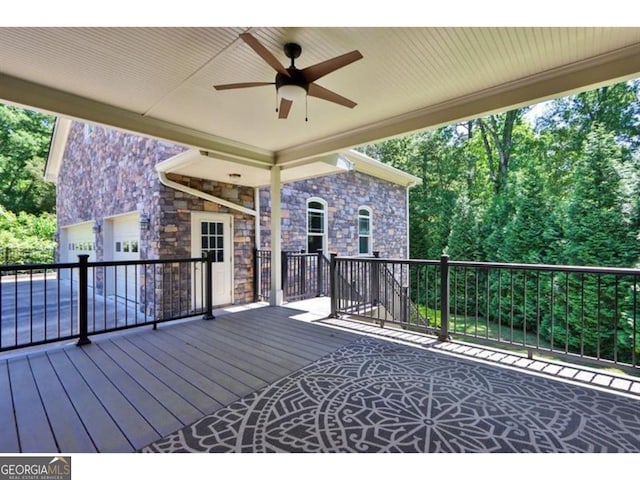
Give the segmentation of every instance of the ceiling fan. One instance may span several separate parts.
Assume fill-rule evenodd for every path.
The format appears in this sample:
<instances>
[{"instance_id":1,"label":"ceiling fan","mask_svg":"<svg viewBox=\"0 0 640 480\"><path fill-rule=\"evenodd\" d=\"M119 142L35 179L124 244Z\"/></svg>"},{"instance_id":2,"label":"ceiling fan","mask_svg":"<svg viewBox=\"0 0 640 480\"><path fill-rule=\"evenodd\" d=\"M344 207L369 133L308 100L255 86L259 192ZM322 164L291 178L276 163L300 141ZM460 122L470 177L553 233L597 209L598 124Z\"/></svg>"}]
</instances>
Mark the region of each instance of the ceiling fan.
<instances>
[{"instance_id":1,"label":"ceiling fan","mask_svg":"<svg viewBox=\"0 0 640 480\"><path fill-rule=\"evenodd\" d=\"M302 50L301 46L295 43L288 43L284 45L284 53L291 61L291 65L286 69L274 55L269 52L251 33L243 33L239 36L268 64L277 72L274 82L249 82L218 85L214 85L215 90L224 90L272 85L276 85L277 97L280 101L276 109L279 119L286 119L292 106L293 101L311 96L335 103L350 108L356 107L356 103L342 96L315 83L315 81L332 72L363 58L362 54L356 50L299 70L295 65L295 59L299 57Z\"/></svg>"}]
</instances>

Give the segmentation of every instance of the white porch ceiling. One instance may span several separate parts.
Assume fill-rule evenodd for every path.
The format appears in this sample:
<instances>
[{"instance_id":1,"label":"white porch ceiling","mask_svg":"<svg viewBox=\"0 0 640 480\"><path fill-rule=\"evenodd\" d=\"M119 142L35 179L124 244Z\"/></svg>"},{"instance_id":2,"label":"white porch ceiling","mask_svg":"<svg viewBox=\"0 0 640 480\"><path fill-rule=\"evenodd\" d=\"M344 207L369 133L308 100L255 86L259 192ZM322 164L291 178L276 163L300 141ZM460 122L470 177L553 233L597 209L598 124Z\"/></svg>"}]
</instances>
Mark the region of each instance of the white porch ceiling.
<instances>
[{"instance_id":1,"label":"white porch ceiling","mask_svg":"<svg viewBox=\"0 0 640 480\"><path fill-rule=\"evenodd\" d=\"M170 141L266 165L298 161L412 131L439 126L520 105L529 104L608 83L640 76L640 28L616 27L386 28L341 27L321 28L259 28L237 27L187 28L143 27L139 28L9 27L0 28L0 100L163 138ZM322 78L317 83L358 103L353 110L309 96L308 122L304 122L304 105L294 104L288 119L277 119L274 87L216 91L212 84L274 80L275 72L237 36L248 30L287 67L282 45L293 40L302 46L302 54L296 63L300 69L357 48L364 58Z\"/></svg>"}]
</instances>

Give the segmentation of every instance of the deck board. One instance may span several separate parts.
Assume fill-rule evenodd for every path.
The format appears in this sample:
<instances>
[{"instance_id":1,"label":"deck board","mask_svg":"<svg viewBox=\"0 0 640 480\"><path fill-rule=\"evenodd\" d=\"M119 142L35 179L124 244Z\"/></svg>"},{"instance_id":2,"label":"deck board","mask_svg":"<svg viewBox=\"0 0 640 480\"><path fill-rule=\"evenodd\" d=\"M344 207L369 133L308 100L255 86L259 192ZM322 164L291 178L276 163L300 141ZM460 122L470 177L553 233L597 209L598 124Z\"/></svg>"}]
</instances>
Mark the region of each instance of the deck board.
<instances>
[{"instance_id":1,"label":"deck board","mask_svg":"<svg viewBox=\"0 0 640 480\"><path fill-rule=\"evenodd\" d=\"M161 398L163 406L174 416L184 424L189 423L201 416L202 412L192 405L188 400L147 370L140 364L111 341L102 343L99 345L103 352L107 355L124 370L144 389L155 398Z\"/></svg>"},{"instance_id":2,"label":"deck board","mask_svg":"<svg viewBox=\"0 0 640 480\"><path fill-rule=\"evenodd\" d=\"M242 352L241 350L232 348L220 341L214 336L203 337L203 335L198 335L198 330L193 329L175 329L172 333L179 338L192 343L195 347L204 352L211 357L249 373L263 381L268 383L276 380L288 372L288 370L281 368L276 365L267 363L252 352Z\"/></svg>"},{"instance_id":3,"label":"deck board","mask_svg":"<svg viewBox=\"0 0 640 480\"><path fill-rule=\"evenodd\" d=\"M117 452L128 452L134 449L114 420L108 413L100 401L86 383L69 359L64 349L48 354L51 363L58 376L69 394L73 404L98 451ZM23 451L29 452L23 446Z\"/></svg>"},{"instance_id":4,"label":"deck board","mask_svg":"<svg viewBox=\"0 0 640 480\"><path fill-rule=\"evenodd\" d=\"M0 440L0 449L7 452L133 452L305 366L358 337L353 334L290 319L297 311L288 308L267 307L222 315L212 321L194 320L159 325L155 331L147 327L92 338L92 343L81 348L72 345L43 347L43 351L21 354L15 351L9 360L0 360L0 413L6 425Z\"/></svg>"},{"instance_id":5,"label":"deck board","mask_svg":"<svg viewBox=\"0 0 640 480\"><path fill-rule=\"evenodd\" d=\"M111 380L122 396L128 400L131 404L140 414L153 428L158 433L165 435L174 431L181 426L181 422L162 404L132 378L129 373L112 360L97 344L92 352L87 351L105 376Z\"/></svg>"},{"instance_id":6,"label":"deck board","mask_svg":"<svg viewBox=\"0 0 640 480\"><path fill-rule=\"evenodd\" d=\"M163 350L167 355L180 362L203 377L214 376L216 384L223 388L227 392L221 391L220 396L213 397L225 404L239 396L243 396L254 390L256 384L263 385L262 381L252 375L250 380L245 374L242 381L231 374L224 368L202 351L197 349L189 342L184 342L172 335L159 331L154 335L147 337L147 340L158 348Z\"/></svg>"},{"instance_id":7,"label":"deck board","mask_svg":"<svg viewBox=\"0 0 640 480\"><path fill-rule=\"evenodd\" d=\"M323 356L324 350L314 353L307 347L294 343L289 343L274 333L270 332L266 329L259 332L259 338L251 338L252 335L256 335L256 328L242 324L242 322L233 325L225 323L220 323L219 327L220 331L227 335L241 339L258 348L262 348L284 359L300 362L304 365L316 359L319 353ZM295 339L295 335L289 337Z\"/></svg>"},{"instance_id":8,"label":"deck board","mask_svg":"<svg viewBox=\"0 0 640 480\"><path fill-rule=\"evenodd\" d=\"M133 406L127 398L123 396L110 380L98 367L92 360L93 351L97 346L88 344L85 348L68 349L67 354L69 358L83 377L88 385L99 399L110 415L120 427L134 448L140 448L156 438L158 434L145 419Z\"/></svg>"},{"instance_id":9,"label":"deck board","mask_svg":"<svg viewBox=\"0 0 640 480\"><path fill-rule=\"evenodd\" d=\"M43 354L30 357L30 364L42 398L42 403L46 411L60 451L66 452L87 453L96 452L96 448L62 385L55 372L47 356Z\"/></svg>"},{"instance_id":10,"label":"deck board","mask_svg":"<svg viewBox=\"0 0 640 480\"><path fill-rule=\"evenodd\" d=\"M0 424L2 427L2 435L0 435L0 453L16 452L20 450L16 425L12 396L12 390L10 386L7 360L0 362L0 383L4 388L0 388Z\"/></svg>"},{"instance_id":11,"label":"deck board","mask_svg":"<svg viewBox=\"0 0 640 480\"><path fill-rule=\"evenodd\" d=\"M22 450L38 453L55 452L59 451L54 436L51 431L48 418L40 397L37 386L30 367L28 358L17 358L9 361L9 374L14 398L13 402L15 410L16 421L19 428L19 438Z\"/></svg>"},{"instance_id":12,"label":"deck board","mask_svg":"<svg viewBox=\"0 0 640 480\"><path fill-rule=\"evenodd\" d=\"M231 377L245 385L254 389L264 385L265 381L261 377L246 369L246 365L237 364L229 361L222 356L216 356L212 350L210 345L205 342L182 334L186 329L175 330L175 332L167 333L161 332L156 336L159 338L163 335L169 335L178 340L183 341L190 346L192 354L196 355L204 361L207 365L223 374Z\"/></svg>"},{"instance_id":13,"label":"deck board","mask_svg":"<svg viewBox=\"0 0 640 480\"><path fill-rule=\"evenodd\" d=\"M306 360L301 357L293 355L288 355L277 349L267 346L261 344L252 339L246 338L241 335L237 335L232 331L226 331L219 329L214 332L219 341L231 348L248 353L252 353L263 360L266 364L275 366L280 369L287 371L299 368L305 364ZM210 331L204 326L195 324L195 328L200 329L203 333Z\"/></svg>"},{"instance_id":14,"label":"deck board","mask_svg":"<svg viewBox=\"0 0 640 480\"><path fill-rule=\"evenodd\" d=\"M123 337L118 340L116 346L128 354L146 370L156 378L166 385L196 408L203 414L205 414L215 410L223 405L215 401L213 397L204 392L200 387L194 385L175 372L167 365L157 359L142 348L138 343L133 343L128 337Z\"/></svg>"},{"instance_id":15,"label":"deck board","mask_svg":"<svg viewBox=\"0 0 640 480\"><path fill-rule=\"evenodd\" d=\"M190 365L178 360L181 356L179 353L173 356L164 350L158 347L154 343L153 336L143 337L136 338L136 344L145 352L159 361L166 363L175 374L183 378L192 385L195 386L221 405L226 405L237 397L237 396L206 375L199 372Z\"/></svg>"}]
</instances>

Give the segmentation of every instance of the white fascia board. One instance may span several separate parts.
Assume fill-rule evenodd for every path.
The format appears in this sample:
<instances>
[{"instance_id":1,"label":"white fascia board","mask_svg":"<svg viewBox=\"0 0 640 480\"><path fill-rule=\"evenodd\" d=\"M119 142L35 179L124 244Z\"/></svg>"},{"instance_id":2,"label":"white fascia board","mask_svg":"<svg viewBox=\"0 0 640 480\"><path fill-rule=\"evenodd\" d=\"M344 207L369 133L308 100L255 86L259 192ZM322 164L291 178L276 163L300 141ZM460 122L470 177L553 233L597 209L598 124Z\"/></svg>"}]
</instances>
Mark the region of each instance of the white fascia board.
<instances>
[{"instance_id":1,"label":"white fascia board","mask_svg":"<svg viewBox=\"0 0 640 480\"><path fill-rule=\"evenodd\" d=\"M45 167L44 175L44 179L55 183L57 180L59 172L62 162L72 121L73 120L63 117L57 117L53 130L49 152Z\"/></svg>"},{"instance_id":2,"label":"white fascia board","mask_svg":"<svg viewBox=\"0 0 640 480\"><path fill-rule=\"evenodd\" d=\"M409 188L422 183L422 179L387 164L381 162L357 151L353 150L349 150L341 153L340 155L346 157L346 159L354 164L356 170L390 182L404 186Z\"/></svg>"}]
</instances>

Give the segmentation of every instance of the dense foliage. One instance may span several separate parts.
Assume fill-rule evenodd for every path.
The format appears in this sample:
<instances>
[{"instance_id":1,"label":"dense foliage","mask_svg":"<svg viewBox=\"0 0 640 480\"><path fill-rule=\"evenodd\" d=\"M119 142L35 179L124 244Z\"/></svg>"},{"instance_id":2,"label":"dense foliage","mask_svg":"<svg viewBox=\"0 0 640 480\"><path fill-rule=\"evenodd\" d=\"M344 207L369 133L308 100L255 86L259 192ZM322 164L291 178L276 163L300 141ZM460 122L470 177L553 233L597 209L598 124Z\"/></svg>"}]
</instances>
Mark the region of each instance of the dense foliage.
<instances>
[{"instance_id":1,"label":"dense foliage","mask_svg":"<svg viewBox=\"0 0 640 480\"><path fill-rule=\"evenodd\" d=\"M51 262L53 258L55 223L55 185L43 179L44 168L51 139L53 124L53 117L17 107L0 105L0 263L30 263Z\"/></svg>"},{"instance_id":2,"label":"dense foliage","mask_svg":"<svg viewBox=\"0 0 640 480\"><path fill-rule=\"evenodd\" d=\"M588 265L618 267L640 267L640 81L630 81L549 102L543 114L532 117L530 107L364 147L366 153L420 177L424 182L410 192L411 258L436 259L445 252L453 260L486 261L563 265ZM633 312L622 308L625 293L638 287L622 284L610 288L587 285L580 306L570 302L557 313L552 306L529 327L548 342L576 345L582 340L588 353L602 353L602 349L615 349L621 355L621 345L631 336ZM531 319L523 313L535 295L517 299L508 320L521 325ZM562 291L576 292L578 279L570 276L548 280L561 296ZM486 318L499 318L498 306L506 302L487 302ZM622 340L609 345L588 336L593 332ZM485 290L495 298L496 280L491 280ZM590 317L585 312L599 312Z\"/></svg>"},{"instance_id":3,"label":"dense foliage","mask_svg":"<svg viewBox=\"0 0 640 480\"><path fill-rule=\"evenodd\" d=\"M0 105L0 205L17 214L23 211L29 213L38 214L42 212L55 212L55 186L43 179L44 168L49 148L54 120L53 117L17 107Z\"/></svg>"},{"instance_id":4,"label":"dense foliage","mask_svg":"<svg viewBox=\"0 0 640 480\"><path fill-rule=\"evenodd\" d=\"M0 205L0 264L48 263L53 261L55 245L54 236L56 229L56 219L54 214L48 213L37 215L21 212L17 215Z\"/></svg>"}]
</instances>

